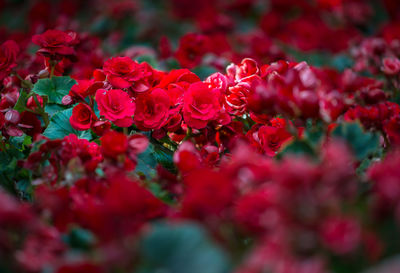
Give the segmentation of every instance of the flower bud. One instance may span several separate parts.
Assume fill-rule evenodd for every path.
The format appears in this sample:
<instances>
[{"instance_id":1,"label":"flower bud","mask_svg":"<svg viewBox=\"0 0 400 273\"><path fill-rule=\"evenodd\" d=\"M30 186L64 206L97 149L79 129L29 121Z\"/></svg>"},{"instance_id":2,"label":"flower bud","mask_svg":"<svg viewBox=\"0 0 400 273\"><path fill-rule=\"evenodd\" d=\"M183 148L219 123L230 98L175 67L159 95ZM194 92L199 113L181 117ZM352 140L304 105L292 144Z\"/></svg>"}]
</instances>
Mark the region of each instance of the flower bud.
<instances>
[{"instance_id":1,"label":"flower bud","mask_svg":"<svg viewBox=\"0 0 400 273\"><path fill-rule=\"evenodd\" d=\"M20 115L18 111L14 110L10 110L6 112L5 117L6 122L14 124L16 124L18 123L20 119Z\"/></svg>"}]
</instances>

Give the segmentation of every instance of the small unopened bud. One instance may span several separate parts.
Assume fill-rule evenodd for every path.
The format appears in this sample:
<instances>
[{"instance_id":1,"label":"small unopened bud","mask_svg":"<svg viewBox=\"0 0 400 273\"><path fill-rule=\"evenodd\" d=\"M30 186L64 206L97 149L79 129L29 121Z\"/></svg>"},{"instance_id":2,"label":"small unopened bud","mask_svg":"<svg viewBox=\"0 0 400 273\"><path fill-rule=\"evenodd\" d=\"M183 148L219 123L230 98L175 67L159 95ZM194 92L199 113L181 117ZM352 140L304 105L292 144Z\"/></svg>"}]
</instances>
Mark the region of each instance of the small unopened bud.
<instances>
[{"instance_id":1,"label":"small unopened bud","mask_svg":"<svg viewBox=\"0 0 400 273\"><path fill-rule=\"evenodd\" d=\"M18 111L14 110L10 110L6 112L5 116L5 120L10 123L15 124L17 124L18 123L20 119L20 115Z\"/></svg>"},{"instance_id":2,"label":"small unopened bud","mask_svg":"<svg viewBox=\"0 0 400 273\"><path fill-rule=\"evenodd\" d=\"M65 95L62 99L62 104L65 105L70 105L74 103L74 102L73 98L69 95Z\"/></svg>"},{"instance_id":3,"label":"small unopened bud","mask_svg":"<svg viewBox=\"0 0 400 273\"><path fill-rule=\"evenodd\" d=\"M107 131L111 128L111 123L109 121L99 120L97 121L96 121L92 124L91 128L93 131L93 132L99 136L101 136Z\"/></svg>"},{"instance_id":4,"label":"small unopened bud","mask_svg":"<svg viewBox=\"0 0 400 273\"><path fill-rule=\"evenodd\" d=\"M131 135L128 140L128 146L130 150L137 154L144 152L147 148L149 143L149 141L146 136L139 134L135 134L137 135Z\"/></svg>"},{"instance_id":5,"label":"small unopened bud","mask_svg":"<svg viewBox=\"0 0 400 273\"><path fill-rule=\"evenodd\" d=\"M39 71L38 76L40 79L49 77L49 71L46 69L42 69L44 70Z\"/></svg>"}]
</instances>

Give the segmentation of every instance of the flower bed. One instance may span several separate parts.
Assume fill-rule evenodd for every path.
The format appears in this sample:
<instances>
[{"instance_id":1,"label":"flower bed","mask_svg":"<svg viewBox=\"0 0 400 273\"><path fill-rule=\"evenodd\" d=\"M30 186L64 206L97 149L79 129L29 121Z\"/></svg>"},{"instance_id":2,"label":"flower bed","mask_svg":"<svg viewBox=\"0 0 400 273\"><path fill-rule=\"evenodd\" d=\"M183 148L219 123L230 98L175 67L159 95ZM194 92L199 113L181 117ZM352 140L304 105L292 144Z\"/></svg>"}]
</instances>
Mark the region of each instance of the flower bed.
<instances>
[{"instance_id":1,"label":"flower bed","mask_svg":"<svg viewBox=\"0 0 400 273\"><path fill-rule=\"evenodd\" d=\"M400 272L400 35L400 5L395 1L327 0L215 1L136 1L0 1L0 130L0 272L83 273L129 272L150 273L355 273Z\"/></svg>"}]
</instances>

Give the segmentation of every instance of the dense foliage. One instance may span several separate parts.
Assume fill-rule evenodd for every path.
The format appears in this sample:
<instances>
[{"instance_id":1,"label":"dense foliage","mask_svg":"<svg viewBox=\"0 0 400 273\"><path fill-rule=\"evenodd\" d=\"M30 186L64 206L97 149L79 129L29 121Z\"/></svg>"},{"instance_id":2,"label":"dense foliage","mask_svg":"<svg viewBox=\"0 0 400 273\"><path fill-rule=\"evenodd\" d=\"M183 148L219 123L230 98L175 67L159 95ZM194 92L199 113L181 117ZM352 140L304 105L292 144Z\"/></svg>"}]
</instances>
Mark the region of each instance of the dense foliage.
<instances>
[{"instance_id":1,"label":"dense foliage","mask_svg":"<svg viewBox=\"0 0 400 273\"><path fill-rule=\"evenodd\" d=\"M63 273L229 273L389 273L400 272L400 4L397 0L231 0L112 1L98 0L32 1L0 0L0 272Z\"/></svg>"}]
</instances>

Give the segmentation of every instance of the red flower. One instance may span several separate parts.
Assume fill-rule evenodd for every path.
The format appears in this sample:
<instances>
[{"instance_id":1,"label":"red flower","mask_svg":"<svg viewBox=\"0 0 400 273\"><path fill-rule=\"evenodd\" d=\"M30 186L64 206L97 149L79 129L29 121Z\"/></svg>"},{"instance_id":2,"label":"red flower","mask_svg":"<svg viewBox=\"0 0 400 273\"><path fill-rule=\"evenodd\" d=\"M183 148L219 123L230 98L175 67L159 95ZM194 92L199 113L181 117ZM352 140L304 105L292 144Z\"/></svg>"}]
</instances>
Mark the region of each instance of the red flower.
<instances>
[{"instance_id":1,"label":"red flower","mask_svg":"<svg viewBox=\"0 0 400 273\"><path fill-rule=\"evenodd\" d=\"M147 148L149 144L149 141L147 137L143 135L139 134L134 134L136 135L131 135L128 140L128 142L129 150L134 153L137 154L144 152Z\"/></svg>"},{"instance_id":2,"label":"red flower","mask_svg":"<svg viewBox=\"0 0 400 273\"><path fill-rule=\"evenodd\" d=\"M318 118L319 116L319 100L318 96L315 92L307 90L297 91L294 94L294 99L295 97L296 104L299 108L303 117L308 118Z\"/></svg>"},{"instance_id":3,"label":"red flower","mask_svg":"<svg viewBox=\"0 0 400 273\"><path fill-rule=\"evenodd\" d=\"M36 52L46 57L50 57L52 59L61 59L61 57L74 58L76 53L73 47L77 43L76 32L68 32L68 33L58 30L48 30L42 34L38 35L34 35L32 38L32 42L42 47Z\"/></svg>"},{"instance_id":4,"label":"red flower","mask_svg":"<svg viewBox=\"0 0 400 273\"><path fill-rule=\"evenodd\" d=\"M326 219L322 225L321 235L324 243L327 247L337 254L346 254L352 251L357 247L361 240L361 229L357 220L349 217L331 217Z\"/></svg>"},{"instance_id":5,"label":"red flower","mask_svg":"<svg viewBox=\"0 0 400 273\"><path fill-rule=\"evenodd\" d=\"M278 150L282 143L286 140L292 136L283 128L279 128L271 126L262 126L259 130L259 136L262 144L268 155L270 151L276 152Z\"/></svg>"},{"instance_id":6,"label":"red flower","mask_svg":"<svg viewBox=\"0 0 400 273\"><path fill-rule=\"evenodd\" d=\"M83 194L76 196L75 202L76 210L79 214L79 221L83 225L90 228L101 240L103 245L111 240L114 243L116 238L123 239L128 234L132 234L138 231L141 225L154 218L164 216L167 209L167 206L150 192L139 184L139 182L131 180L123 174L114 174L105 183L110 186L107 189L99 188L99 201L95 195ZM94 183L98 186L104 183ZM118 243L117 247L121 247Z\"/></svg>"},{"instance_id":7,"label":"red flower","mask_svg":"<svg viewBox=\"0 0 400 273\"><path fill-rule=\"evenodd\" d=\"M85 100L83 99L90 95L94 95L97 90L103 87L103 82L96 82L93 80L77 80L77 84L73 85L69 93L69 97L70 96L78 99Z\"/></svg>"},{"instance_id":8,"label":"red flower","mask_svg":"<svg viewBox=\"0 0 400 273\"><path fill-rule=\"evenodd\" d=\"M242 225L246 230L257 233L263 233L275 230L283 224L284 219L282 209L279 202L282 197L278 187L272 186L263 189L253 191L245 195L238 200L235 210L235 215L236 221Z\"/></svg>"},{"instance_id":9,"label":"red flower","mask_svg":"<svg viewBox=\"0 0 400 273\"><path fill-rule=\"evenodd\" d=\"M159 47L160 57L162 59L166 59L172 56L172 52L171 43L167 36L162 36L160 39L159 43Z\"/></svg>"},{"instance_id":10,"label":"red flower","mask_svg":"<svg viewBox=\"0 0 400 273\"><path fill-rule=\"evenodd\" d=\"M187 187L187 191L182 202L182 216L197 219L202 219L207 218L211 219L216 216L223 216L224 209L227 209L233 200L234 194L234 189L233 184L223 172L215 172L208 169L198 169L189 173L185 178L185 183Z\"/></svg>"},{"instance_id":11,"label":"red flower","mask_svg":"<svg viewBox=\"0 0 400 273\"><path fill-rule=\"evenodd\" d=\"M247 102L248 96L250 92L248 87L245 85L240 83L236 85L228 88L227 95L226 93L224 104L225 108L228 109L228 112L237 115L242 115L246 109Z\"/></svg>"},{"instance_id":12,"label":"red flower","mask_svg":"<svg viewBox=\"0 0 400 273\"><path fill-rule=\"evenodd\" d=\"M26 271L31 272L39 272L43 270L46 265L53 265L58 263L61 259L62 255L66 248L63 242L62 242L60 233L55 228L51 227L41 227L38 231L29 234L29 235L25 241L22 249L16 253L16 258L19 263Z\"/></svg>"},{"instance_id":13,"label":"red flower","mask_svg":"<svg viewBox=\"0 0 400 273\"><path fill-rule=\"evenodd\" d=\"M107 80L114 86L118 88L129 88L134 80L135 80L137 76L135 72L138 64L128 57L116 57L108 60L104 63L103 68L104 72L107 76Z\"/></svg>"},{"instance_id":14,"label":"red flower","mask_svg":"<svg viewBox=\"0 0 400 273\"><path fill-rule=\"evenodd\" d=\"M184 119L188 126L197 129L201 129L207 126L207 123L212 120L216 119L221 108L219 101L219 94L218 90L209 88L208 84L201 82L196 83L192 84L184 95L184 104L183 111Z\"/></svg>"},{"instance_id":15,"label":"red flower","mask_svg":"<svg viewBox=\"0 0 400 273\"><path fill-rule=\"evenodd\" d=\"M210 88L214 88L218 89L221 93L224 93L226 90L228 86L228 80L226 76L218 72L216 72L206 78L205 82L209 84Z\"/></svg>"},{"instance_id":16,"label":"red flower","mask_svg":"<svg viewBox=\"0 0 400 273\"><path fill-rule=\"evenodd\" d=\"M169 72L169 73L165 75L164 76L156 87L167 89L169 85L173 84L184 83L186 87L189 83L192 83L200 81L200 78L195 74L189 70L187 69L174 69L170 71Z\"/></svg>"},{"instance_id":17,"label":"red flower","mask_svg":"<svg viewBox=\"0 0 400 273\"><path fill-rule=\"evenodd\" d=\"M126 135L125 134L114 131L109 131L105 133L103 137L101 137L101 141L102 153L106 156L113 158L119 157L117 156L123 153L124 155L127 150L128 146L128 140Z\"/></svg>"},{"instance_id":18,"label":"red flower","mask_svg":"<svg viewBox=\"0 0 400 273\"><path fill-rule=\"evenodd\" d=\"M261 145L265 153L270 156L274 156L279 150L282 145L282 144L291 139L291 134L287 132L285 128L283 127L265 126L263 126L259 128L258 133L258 137Z\"/></svg>"},{"instance_id":19,"label":"red flower","mask_svg":"<svg viewBox=\"0 0 400 273\"><path fill-rule=\"evenodd\" d=\"M43 98L41 96L37 95L32 95L34 96L29 97L28 101L27 99L27 105L26 103L27 108L28 108L33 111L34 111L38 108L38 104L37 106L36 101L34 97L35 96L41 107L45 106L44 105L43 102Z\"/></svg>"},{"instance_id":20,"label":"red flower","mask_svg":"<svg viewBox=\"0 0 400 273\"><path fill-rule=\"evenodd\" d=\"M127 219L129 218L143 221L146 220L161 216L165 213L166 207L164 204L146 189L140 186L138 182L132 181L120 176L120 179L114 179L107 192L105 198L105 204L107 209L111 214L123 216Z\"/></svg>"},{"instance_id":21,"label":"red flower","mask_svg":"<svg viewBox=\"0 0 400 273\"><path fill-rule=\"evenodd\" d=\"M41 122L40 121L34 113L26 111L23 111L20 116L20 120L18 124L19 128L23 129L26 134L31 136L35 138L36 136L42 132Z\"/></svg>"},{"instance_id":22,"label":"red flower","mask_svg":"<svg viewBox=\"0 0 400 273\"><path fill-rule=\"evenodd\" d=\"M111 128L111 123L108 121L100 120L96 120L98 121L93 122L91 128L96 135L101 136Z\"/></svg>"},{"instance_id":23,"label":"red flower","mask_svg":"<svg viewBox=\"0 0 400 273\"><path fill-rule=\"evenodd\" d=\"M96 120L97 119L94 113L90 107L90 106L84 103L80 103L74 107L72 111L72 114L70 118L70 123L73 128L77 130L82 131L90 129L92 122Z\"/></svg>"},{"instance_id":24,"label":"red flower","mask_svg":"<svg viewBox=\"0 0 400 273\"><path fill-rule=\"evenodd\" d=\"M252 59L248 58L244 58L239 65L231 64L226 68L227 73L227 77L228 77L230 81L237 81L235 82L243 81L247 79L252 76L257 75L259 74L260 70L256 61Z\"/></svg>"},{"instance_id":25,"label":"red flower","mask_svg":"<svg viewBox=\"0 0 400 273\"><path fill-rule=\"evenodd\" d=\"M80 263L69 264L61 266L57 271L57 273L100 273L104 271L100 268L100 267L90 263L84 262L78 262Z\"/></svg>"},{"instance_id":26,"label":"red flower","mask_svg":"<svg viewBox=\"0 0 400 273\"><path fill-rule=\"evenodd\" d=\"M155 88L161 88L165 90L168 94L170 98L170 104L178 106L174 109L180 108L182 104L183 96L184 92L187 90L191 83L198 82L200 81L200 78L195 74L187 69L179 69L175 70L172 70L167 74L163 76L160 82Z\"/></svg>"},{"instance_id":27,"label":"red flower","mask_svg":"<svg viewBox=\"0 0 400 273\"><path fill-rule=\"evenodd\" d=\"M95 98L97 102L100 113L102 115L107 119L111 121L116 125L122 127L129 127L133 122L132 117L134 114L136 106L134 102L127 93L119 89L115 89L107 90L101 89L97 90Z\"/></svg>"},{"instance_id":28,"label":"red flower","mask_svg":"<svg viewBox=\"0 0 400 273\"><path fill-rule=\"evenodd\" d=\"M202 166L201 165L201 158L200 154L196 149L193 143L189 141L183 141L176 151L173 156L173 159L174 163L177 167L182 173L186 173L195 169L197 169Z\"/></svg>"},{"instance_id":29,"label":"red flower","mask_svg":"<svg viewBox=\"0 0 400 273\"><path fill-rule=\"evenodd\" d=\"M374 191L380 199L386 204L391 205L387 207L393 207L397 204L400 204L399 199L400 201L400 153L396 152L391 152L393 153L388 154L384 160L380 162L376 163L369 168L368 173L369 178L374 181L373 186Z\"/></svg>"},{"instance_id":30,"label":"red flower","mask_svg":"<svg viewBox=\"0 0 400 273\"><path fill-rule=\"evenodd\" d=\"M208 52L210 45L210 41L208 37L200 34L189 33L182 37L179 42L179 47L175 54L175 56L181 66L185 68L192 68L201 63L203 56Z\"/></svg>"},{"instance_id":31,"label":"red flower","mask_svg":"<svg viewBox=\"0 0 400 273\"><path fill-rule=\"evenodd\" d=\"M6 121L5 118L4 114L1 112L0 113L0 128L1 130L4 126Z\"/></svg>"},{"instance_id":32,"label":"red flower","mask_svg":"<svg viewBox=\"0 0 400 273\"><path fill-rule=\"evenodd\" d=\"M0 80L4 79L10 72L12 68L16 66L15 62L19 51L19 48L16 42L15 42L11 40L4 42L0 47Z\"/></svg>"},{"instance_id":33,"label":"red flower","mask_svg":"<svg viewBox=\"0 0 400 273\"><path fill-rule=\"evenodd\" d=\"M104 72L107 77L108 82L110 82L114 87L123 89L132 87L133 90L137 92L143 92L148 90L151 86L151 78L153 75L153 70L147 63L143 63L139 64L128 57L116 57L108 60L104 63L103 68Z\"/></svg>"},{"instance_id":34,"label":"red flower","mask_svg":"<svg viewBox=\"0 0 400 273\"><path fill-rule=\"evenodd\" d=\"M168 112L170 105L170 100L168 95L163 89L157 88L138 96L136 102L135 123L139 129L146 131L152 129L158 129L165 125L167 121L168 117Z\"/></svg>"},{"instance_id":35,"label":"red flower","mask_svg":"<svg viewBox=\"0 0 400 273\"><path fill-rule=\"evenodd\" d=\"M396 115L392 117L385 123L384 128L384 130L388 137L392 145L400 145L400 117L398 114L396 117Z\"/></svg>"}]
</instances>

